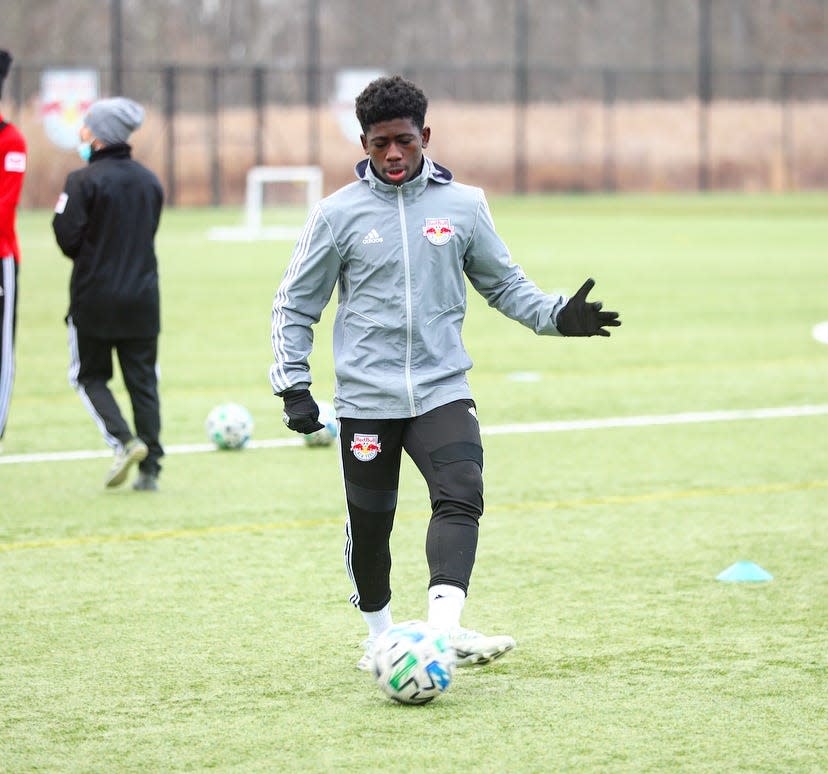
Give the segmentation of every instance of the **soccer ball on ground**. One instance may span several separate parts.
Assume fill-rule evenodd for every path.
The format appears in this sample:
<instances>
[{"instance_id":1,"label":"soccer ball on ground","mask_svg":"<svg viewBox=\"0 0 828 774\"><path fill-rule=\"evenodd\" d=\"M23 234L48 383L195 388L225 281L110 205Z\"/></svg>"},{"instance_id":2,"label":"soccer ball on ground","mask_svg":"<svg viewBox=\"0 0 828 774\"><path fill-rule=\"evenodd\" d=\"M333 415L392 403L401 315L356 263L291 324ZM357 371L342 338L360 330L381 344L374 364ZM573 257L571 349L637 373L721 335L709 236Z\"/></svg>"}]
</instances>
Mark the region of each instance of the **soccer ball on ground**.
<instances>
[{"instance_id":1,"label":"soccer ball on ground","mask_svg":"<svg viewBox=\"0 0 828 774\"><path fill-rule=\"evenodd\" d=\"M242 449L250 438L254 427L253 419L249 411L241 405L233 403L219 405L212 409L208 415L205 425L208 438L220 449Z\"/></svg>"},{"instance_id":2,"label":"soccer ball on ground","mask_svg":"<svg viewBox=\"0 0 828 774\"><path fill-rule=\"evenodd\" d=\"M422 621L414 620L393 625L377 638L373 651L373 673L380 687L391 699L404 704L424 704L439 696L447 690L452 680L456 657L447 636Z\"/></svg>"},{"instance_id":3,"label":"soccer ball on ground","mask_svg":"<svg viewBox=\"0 0 828 774\"><path fill-rule=\"evenodd\" d=\"M333 405L326 402L322 401L317 404L319 408L319 414L318 421L324 425L324 427L312 433L304 435L304 441L306 445L311 447L326 446L330 445L337 438L338 432L335 411Z\"/></svg>"}]
</instances>

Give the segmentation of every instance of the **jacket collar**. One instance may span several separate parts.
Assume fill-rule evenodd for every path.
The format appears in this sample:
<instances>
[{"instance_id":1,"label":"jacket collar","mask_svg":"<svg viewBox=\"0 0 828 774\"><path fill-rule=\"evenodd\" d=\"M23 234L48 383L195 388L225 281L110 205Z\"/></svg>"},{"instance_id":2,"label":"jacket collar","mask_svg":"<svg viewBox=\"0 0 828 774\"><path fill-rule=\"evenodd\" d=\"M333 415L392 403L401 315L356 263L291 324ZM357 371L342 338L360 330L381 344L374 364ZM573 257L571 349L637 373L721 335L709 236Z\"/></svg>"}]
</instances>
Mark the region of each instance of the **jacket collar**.
<instances>
[{"instance_id":1,"label":"jacket collar","mask_svg":"<svg viewBox=\"0 0 828 774\"><path fill-rule=\"evenodd\" d=\"M362 160L356 164L355 171L357 178L367 183L372 189L391 193L396 192L398 188L402 188L404 194L414 194L419 193L426 188L430 180L440 184L450 183L453 179L453 175L450 170L436 163L424 155L424 164L419 175L399 186L388 183L382 180L376 175L367 158Z\"/></svg>"},{"instance_id":2,"label":"jacket collar","mask_svg":"<svg viewBox=\"0 0 828 774\"><path fill-rule=\"evenodd\" d=\"M105 146L93 152L90 158L90 163L104 158L131 158L131 146L126 143L114 143Z\"/></svg>"}]
</instances>

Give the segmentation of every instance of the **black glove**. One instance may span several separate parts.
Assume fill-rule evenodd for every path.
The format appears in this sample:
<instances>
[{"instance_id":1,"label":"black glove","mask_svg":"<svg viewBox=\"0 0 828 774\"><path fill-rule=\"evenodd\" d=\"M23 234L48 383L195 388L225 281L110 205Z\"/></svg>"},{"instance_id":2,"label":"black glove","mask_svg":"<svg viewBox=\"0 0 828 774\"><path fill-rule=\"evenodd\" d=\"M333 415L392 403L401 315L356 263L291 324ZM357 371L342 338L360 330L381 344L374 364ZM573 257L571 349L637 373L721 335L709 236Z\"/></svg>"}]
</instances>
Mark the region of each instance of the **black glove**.
<instances>
[{"instance_id":1,"label":"black glove","mask_svg":"<svg viewBox=\"0 0 828 774\"><path fill-rule=\"evenodd\" d=\"M617 319L620 313L612 311L602 311L602 302L586 302L586 297L596 282L590 277L560 311L557 318L556 327L562 336L592 336L597 335L609 337L610 333L604 327L618 327L622 322Z\"/></svg>"},{"instance_id":2,"label":"black glove","mask_svg":"<svg viewBox=\"0 0 828 774\"><path fill-rule=\"evenodd\" d=\"M325 427L318 420L319 408L308 389L296 389L287 391L281 394L284 404L283 422L291 430L303 434L309 434Z\"/></svg>"}]
</instances>

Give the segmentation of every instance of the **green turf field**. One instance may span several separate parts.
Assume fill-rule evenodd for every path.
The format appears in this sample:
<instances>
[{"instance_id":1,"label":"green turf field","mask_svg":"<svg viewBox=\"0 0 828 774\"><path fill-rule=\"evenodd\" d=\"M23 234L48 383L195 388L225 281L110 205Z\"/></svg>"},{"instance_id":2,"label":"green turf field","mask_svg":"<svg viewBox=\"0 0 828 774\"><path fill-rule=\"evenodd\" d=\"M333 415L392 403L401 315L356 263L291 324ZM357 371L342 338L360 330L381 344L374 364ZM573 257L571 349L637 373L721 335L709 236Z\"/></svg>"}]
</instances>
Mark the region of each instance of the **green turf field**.
<instances>
[{"instance_id":1,"label":"green turf field","mask_svg":"<svg viewBox=\"0 0 828 774\"><path fill-rule=\"evenodd\" d=\"M478 559L463 622L471 627L514 635L519 648L491 667L459 671L448 694L424 708L394 705L355 667L364 631L342 563L343 505L335 451L294 446L168 455L158 494L102 489L109 459L3 462L40 453L107 449L68 382L64 316L70 265L54 245L48 212L22 212L17 376L0 476L0 772L23 772L823 772L828 770L828 346L812 339L811 328L828 317L828 196L537 198L492 200L495 222L528 274L546 289L572 292L590 275L598 279L594 296L622 313L623 327L609 339L538 338L471 296L464 337L476 365L470 374L482 426L816 406L812 415L486 435L486 503ZM204 239L209 226L238 223L238 212L167 211L159 237L164 327L161 342L163 440L169 448L205 443L203 418L220 401L242 402L256 417L255 439L290 439L268 382L270 302L290 254L289 243L217 243ZM412 465L405 464L394 543L394 614L400 620L425 616L427 492ZM331 306L318 327L314 365L316 398L329 400L333 389L330 349ZM737 560L753 560L775 576L768 583L722 583L715 576Z\"/></svg>"}]
</instances>

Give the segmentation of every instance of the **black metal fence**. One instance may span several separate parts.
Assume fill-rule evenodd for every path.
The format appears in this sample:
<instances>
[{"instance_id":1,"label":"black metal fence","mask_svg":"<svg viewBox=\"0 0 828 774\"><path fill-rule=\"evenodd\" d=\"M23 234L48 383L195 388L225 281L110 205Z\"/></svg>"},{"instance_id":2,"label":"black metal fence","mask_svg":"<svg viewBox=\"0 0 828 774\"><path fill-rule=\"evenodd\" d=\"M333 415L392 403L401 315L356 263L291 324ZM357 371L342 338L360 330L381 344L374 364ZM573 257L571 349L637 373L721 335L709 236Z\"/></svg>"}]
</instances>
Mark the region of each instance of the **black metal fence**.
<instances>
[{"instance_id":1,"label":"black metal fence","mask_svg":"<svg viewBox=\"0 0 828 774\"><path fill-rule=\"evenodd\" d=\"M828 187L828 70L794 68L672 69L531 66L518 61L458 66L407 62L382 68L412 78L429 95L434 157L459 172L464 180L501 192L660 190L796 190ZM342 134L335 112L353 108L336 104L338 67L164 65L126 68L117 74L122 92L142 102L149 112L145 127L134 136L135 152L162 176L170 205L235 205L242 200L245 171L255 165L319 165L325 170L326 190L346 182L362 151ZM52 148L43 138L38 101L41 73L51 65L16 61L5 87L6 117L20 124L30 143L30 171L42 181L25 187L24 200L33 206L49 206L65 172L77 164L72 154ZM113 73L99 68L103 93L108 93Z\"/></svg>"}]
</instances>

